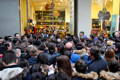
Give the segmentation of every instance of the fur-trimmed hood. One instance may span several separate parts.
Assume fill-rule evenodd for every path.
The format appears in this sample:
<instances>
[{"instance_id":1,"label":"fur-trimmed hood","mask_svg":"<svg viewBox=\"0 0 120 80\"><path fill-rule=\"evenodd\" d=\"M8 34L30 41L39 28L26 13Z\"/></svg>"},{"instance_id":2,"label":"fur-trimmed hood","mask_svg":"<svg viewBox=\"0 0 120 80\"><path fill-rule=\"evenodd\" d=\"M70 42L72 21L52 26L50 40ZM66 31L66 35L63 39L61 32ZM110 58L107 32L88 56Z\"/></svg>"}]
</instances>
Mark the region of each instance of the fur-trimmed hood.
<instances>
[{"instance_id":1,"label":"fur-trimmed hood","mask_svg":"<svg viewBox=\"0 0 120 80\"><path fill-rule=\"evenodd\" d=\"M23 72L23 69L19 67L14 67L16 68L7 68L1 71L0 72L0 79L3 80L8 80L15 77L16 76Z\"/></svg>"},{"instance_id":2,"label":"fur-trimmed hood","mask_svg":"<svg viewBox=\"0 0 120 80\"><path fill-rule=\"evenodd\" d=\"M107 80L120 80L120 72L113 73L111 72L101 71L100 73L100 77L105 78Z\"/></svg>"},{"instance_id":3,"label":"fur-trimmed hood","mask_svg":"<svg viewBox=\"0 0 120 80\"><path fill-rule=\"evenodd\" d=\"M95 80L98 79L98 74L96 72L92 72L84 74L84 73L73 72L73 74L71 75L75 76L86 79L91 79Z\"/></svg>"}]
</instances>

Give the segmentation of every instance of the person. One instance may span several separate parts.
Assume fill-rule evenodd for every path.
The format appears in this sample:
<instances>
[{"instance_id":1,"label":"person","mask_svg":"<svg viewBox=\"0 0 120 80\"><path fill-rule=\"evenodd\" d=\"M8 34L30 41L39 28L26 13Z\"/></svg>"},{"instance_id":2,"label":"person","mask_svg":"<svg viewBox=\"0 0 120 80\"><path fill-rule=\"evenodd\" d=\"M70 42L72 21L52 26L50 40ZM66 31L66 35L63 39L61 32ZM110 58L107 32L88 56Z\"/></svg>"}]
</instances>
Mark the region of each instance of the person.
<instances>
[{"instance_id":1,"label":"person","mask_svg":"<svg viewBox=\"0 0 120 80\"><path fill-rule=\"evenodd\" d=\"M111 48L107 49L107 50L105 54L105 58L108 63L113 62L111 61L116 61L117 62L114 49Z\"/></svg>"},{"instance_id":2,"label":"person","mask_svg":"<svg viewBox=\"0 0 120 80\"><path fill-rule=\"evenodd\" d=\"M57 49L58 53L61 53L59 54L64 55L65 47L64 49L64 44L62 43L58 43L57 45Z\"/></svg>"},{"instance_id":3,"label":"person","mask_svg":"<svg viewBox=\"0 0 120 80\"><path fill-rule=\"evenodd\" d=\"M79 33L80 39L87 39L87 37L84 33L84 31L82 31Z\"/></svg>"},{"instance_id":4,"label":"person","mask_svg":"<svg viewBox=\"0 0 120 80\"><path fill-rule=\"evenodd\" d=\"M115 42L111 40L108 40L107 43L107 48L111 48L115 49L115 44L114 46Z\"/></svg>"},{"instance_id":5,"label":"person","mask_svg":"<svg viewBox=\"0 0 120 80\"><path fill-rule=\"evenodd\" d=\"M14 36L15 38L20 39L21 39L21 37L19 33L15 33Z\"/></svg>"},{"instance_id":6,"label":"person","mask_svg":"<svg viewBox=\"0 0 120 80\"><path fill-rule=\"evenodd\" d=\"M74 52L73 51L73 46L74 46L72 42L68 42L65 44L65 48L66 52L65 50L64 55L67 55L70 59L71 63L73 64L79 60L80 59L80 55Z\"/></svg>"},{"instance_id":7,"label":"person","mask_svg":"<svg viewBox=\"0 0 120 80\"><path fill-rule=\"evenodd\" d=\"M87 68L87 64L82 60L80 60L76 62L75 65L75 71L73 73L75 76L74 75L72 80L90 80L93 79L91 80L95 79L96 80L98 77L97 73L95 72L86 73ZM76 75L74 74L76 73ZM76 71L77 71L78 72L76 72Z\"/></svg>"},{"instance_id":8,"label":"person","mask_svg":"<svg viewBox=\"0 0 120 80\"><path fill-rule=\"evenodd\" d=\"M69 60L69 57L65 56L66 55L62 55L58 57L57 58L57 64L58 72L64 71L62 72L64 72L70 77L72 77L72 70L73 72L71 64Z\"/></svg>"},{"instance_id":9,"label":"person","mask_svg":"<svg viewBox=\"0 0 120 80\"><path fill-rule=\"evenodd\" d=\"M64 55L60 55L62 56L57 57L57 61L55 66L55 70L52 65L51 67L50 65L49 69L48 76L46 79L47 80L71 80L72 76L72 69L68 56Z\"/></svg>"},{"instance_id":10,"label":"person","mask_svg":"<svg viewBox=\"0 0 120 80\"><path fill-rule=\"evenodd\" d=\"M58 72L58 73L51 75L46 78L46 80L71 80L69 76L64 72Z\"/></svg>"},{"instance_id":11,"label":"person","mask_svg":"<svg viewBox=\"0 0 120 80\"><path fill-rule=\"evenodd\" d=\"M3 56L4 50L4 40L1 36L0 38L0 60Z\"/></svg>"},{"instance_id":12,"label":"person","mask_svg":"<svg viewBox=\"0 0 120 80\"><path fill-rule=\"evenodd\" d=\"M80 60L80 55L73 53L72 52L70 59L71 63L74 64L79 60Z\"/></svg>"},{"instance_id":13,"label":"person","mask_svg":"<svg viewBox=\"0 0 120 80\"><path fill-rule=\"evenodd\" d=\"M67 55L70 59L70 57L73 52L73 43L72 42L68 42L65 44L65 48L64 55Z\"/></svg>"},{"instance_id":14,"label":"person","mask_svg":"<svg viewBox=\"0 0 120 80\"><path fill-rule=\"evenodd\" d=\"M33 66L31 67L29 76L30 76L29 80L45 80L45 76L46 76L42 71L40 65L41 64L33 64L35 65L31 65Z\"/></svg>"},{"instance_id":15,"label":"person","mask_svg":"<svg viewBox=\"0 0 120 80\"><path fill-rule=\"evenodd\" d=\"M12 42L14 47L18 47L21 43L21 40L17 38L14 38Z\"/></svg>"},{"instance_id":16,"label":"person","mask_svg":"<svg viewBox=\"0 0 120 80\"><path fill-rule=\"evenodd\" d=\"M82 60L80 60L75 63L75 68L77 72L82 73L86 73L87 68L87 64Z\"/></svg>"},{"instance_id":17,"label":"person","mask_svg":"<svg viewBox=\"0 0 120 80\"><path fill-rule=\"evenodd\" d=\"M38 50L42 52L46 52L47 54L47 50L48 51L45 43L41 43L38 48Z\"/></svg>"},{"instance_id":18,"label":"person","mask_svg":"<svg viewBox=\"0 0 120 80\"><path fill-rule=\"evenodd\" d=\"M3 70L0 71L0 78L3 80L9 80L17 76L23 72L23 68L19 67L18 64L18 59L14 51L7 51L4 56L2 60L2 62L4 66Z\"/></svg>"},{"instance_id":19,"label":"person","mask_svg":"<svg viewBox=\"0 0 120 80\"><path fill-rule=\"evenodd\" d=\"M43 39L44 38L48 38L50 36L46 33L48 32L44 30L42 34Z\"/></svg>"},{"instance_id":20,"label":"person","mask_svg":"<svg viewBox=\"0 0 120 80\"><path fill-rule=\"evenodd\" d=\"M114 42L116 49L116 51L115 52L118 57L120 57L120 32L118 31L114 32L112 35L112 39L115 43Z\"/></svg>"},{"instance_id":21,"label":"person","mask_svg":"<svg viewBox=\"0 0 120 80\"><path fill-rule=\"evenodd\" d=\"M16 55L19 59L21 56L21 48L20 47L16 47L14 50L16 54Z\"/></svg>"},{"instance_id":22,"label":"person","mask_svg":"<svg viewBox=\"0 0 120 80\"><path fill-rule=\"evenodd\" d=\"M113 61L109 63L108 67L108 71L104 71L104 70L100 72L100 78L106 80L119 80L120 78L120 72L119 74L120 70L120 64L118 62L114 61Z\"/></svg>"},{"instance_id":23,"label":"person","mask_svg":"<svg viewBox=\"0 0 120 80\"><path fill-rule=\"evenodd\" d=\"M102 58L101 58L98 47L94 46L90 49L90 51L89 55L92 60L92 61L88 66L87 72L89 72L93 71L98 73L102 70L108 69L107 68L107 62Z\"/></svg>"},{"instance_id":24,"label":"person","mask_svg":"<svg viewBox=\"0 0 120 80\"><path fill-rule=\"evenodd\" d=\"M39 55L38 50L35 46L31 45L29 45L28 49L30 57L28 59L30 65L36 64L37 62L37 56Z\"/></svg>"},{"instance_id":25,"label":"person","mask_svg":"<svg viewBox=\"0 0 120 80\"><path fill-rule=\"evenodd\" d=\"M113 33L112 36L112 40L116 42L116 43L119 42L120 42L120 33L117 31Z\"/></svg>"},{"instance_id":26,"label":"person","mask_svg":"<svg viewBox=\"0 0 120 80\"><path fill-rule=\"evenodd\" d=\"M48 50L49 60L49 64L55 64L56 60L57 57L61 55L58 53L57 54L56 48L57 50L56 46L57 45L52 42L51 42L49 43L48 44Z\"/></svg>"},{"instance_id":27,"label":"person","mask_svg":"<svg viewBox=\"0 0 120 80\"><path fill-rule=\"evenodd\" d=\"M24 59L21 59L19 63L18 62L19 67L27 69L29 69L29 65L30 67L28 60Z\"/></svg>"},{"instance_id":28,"label":"person","mask_svg":"<svg viewBox=\"0 0 120 80\"><path fill-rule=\"evenodd\" d=\"M116 73L114 72L119 72L120 70L120 63L115 61L113 61L108 64L109 69L107 69L111 72Z\"/></svg>"},{"instance_id":29,"label":"person","mask_svg":"<svg viewBox=\"0 0 120 80\"><path fill-rule=\"evenodd\" d=\"M13 40L13 37L11 36L5 36L4 38L4 42L5 40L7 42L8 40L8 42Z\"/></svg>"},{"instance_id":30,"label":"person","mask_svg":"<svg viewBox=\"0 0 120 80\"><path fill-rule=\"evenodd\" d=\"M115 52L118 57L120 57L120 42L116 42L115 44L116 50Z\"/></svg>"},{"instance_id":31,"label":"person","mask_svg":"<svg viewBox=\"0 0 120 80\"><path fill-rule=\"evenodd\" d=\"M56 45L54 43L50 42L49 44L48 42L48 49L47 53L44 52L38 55L38 62L42 64L49 64L47 65L55 64L56 60L57 57L61 55L60 54L56 52Z\"/></svg>"},{"instance_id":32,"label":"person","mask_svg":"<svg viewBox=\"0 0 120 80\"><path fill-rule=\"evenodd\" d=\"M13 48L12 42L7 42L3 45L5 45L5 50L8 51L12 50Z\"/></svg>"},{"instance_id":33,"label":"person","mask_svg":"<svg viewBox=\"0 0 120 80\"><path fill-rule=\"evenodd\" d=\"M74 52L80 54L81 55L85 53L87 53L86 47L82 42L81 44L80 42L76 44L76 50L74 50Z\"/></svg>"},{"instance_id":34,"label":"person","mask_svg":"<svg viewBox=\"0 0 120 80\"><path fill-rule=\"evenodd\" d=\"M22 76L22 80L30 80L31 77L29 76L30 70L30 66L28 60L24 59L25 58L20 58L18 65L20 67L24 69L24 70L21 75L22 75L21 78ZM19 80L17 77L17 75L15 79L15 80L18 79Z\"/></svg>"}]
</instances>

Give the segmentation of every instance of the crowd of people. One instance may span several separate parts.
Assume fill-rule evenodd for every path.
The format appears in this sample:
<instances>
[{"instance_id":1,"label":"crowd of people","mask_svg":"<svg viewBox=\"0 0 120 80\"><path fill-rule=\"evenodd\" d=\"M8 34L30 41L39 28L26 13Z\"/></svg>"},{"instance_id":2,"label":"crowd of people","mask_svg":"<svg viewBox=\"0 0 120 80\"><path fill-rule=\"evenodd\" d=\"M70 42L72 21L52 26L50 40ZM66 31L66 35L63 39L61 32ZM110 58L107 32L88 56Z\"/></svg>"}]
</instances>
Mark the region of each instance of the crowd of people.
<instances>
[{"instance_id":1,"label":"crowd of people","mask_svg":"<svg viewBox=\"0 0 120 80\"><path fill-rule=\"evenodd\" d=\"M22 36L18 33L17 33L13 36L5 36L4 38L0 37L0 80L120 80L120 32L116 32L110 37L105 37L104 35L94 36L95 35L86 36L82 30L79 35L72 35L68 34L63 38L61 38L59 34L55 33L51 34L43 33L39 34L26 34Z\"/></svg>"}]
</instances>

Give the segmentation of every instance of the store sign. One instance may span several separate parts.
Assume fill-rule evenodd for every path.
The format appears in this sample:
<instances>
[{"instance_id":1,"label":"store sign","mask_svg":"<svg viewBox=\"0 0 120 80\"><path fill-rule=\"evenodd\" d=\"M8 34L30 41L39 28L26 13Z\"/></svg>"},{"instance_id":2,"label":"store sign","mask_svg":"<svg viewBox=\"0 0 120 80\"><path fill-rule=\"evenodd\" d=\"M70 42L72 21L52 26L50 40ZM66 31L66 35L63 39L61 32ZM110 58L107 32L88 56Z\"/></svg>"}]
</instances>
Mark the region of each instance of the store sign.
<instances>
[{"instance_id":1,"label":"store sign","mask_svg":"<svg viewBox=\"0 0 120 80\"><path fill-rule=\"evenodd\" d=\"M101 11L99 11L98 16L100 21L104 19L104 13Z\"/></svg>"},{"instance_id":2,"label":"store sign","mask_svg":"<svg viewBox=\"0 0 120 80\"><path fill-rule=\"evenodd\" d=\"M103 10L99 11L98 16L100 21L103 20L104 21L105 20L109 20L111 16L110 12L105 9L107 8L103 8Z\"/></svg>"}]
</instances>

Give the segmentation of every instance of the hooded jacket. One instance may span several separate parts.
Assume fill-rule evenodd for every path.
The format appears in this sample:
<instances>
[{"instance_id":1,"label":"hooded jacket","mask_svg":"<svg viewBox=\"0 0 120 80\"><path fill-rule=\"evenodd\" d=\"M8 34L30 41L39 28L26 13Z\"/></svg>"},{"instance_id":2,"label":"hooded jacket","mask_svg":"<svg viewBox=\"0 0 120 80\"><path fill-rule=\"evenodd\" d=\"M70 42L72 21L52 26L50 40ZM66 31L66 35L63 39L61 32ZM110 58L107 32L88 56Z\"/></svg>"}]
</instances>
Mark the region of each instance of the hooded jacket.
<instances>
[{"instance_id":1,"label":"hooded jacket","mask_svg":"<svg viewBox=\"0 0 120 80\"><path fill-rule=\"evenodd\" d=\"M23 69L19 67L14 67L16 68L8 68L4 69L1 71L0 72L0 79L3 80L9 80L15 77L24 71L23 70Z\"/></svg>"},{"instance_id":2,"label":"hooded jacket","mask_svg":"<svg viewBox=\"0 0 120 80\"><path fill-rule=\"evenodd\" d=\"M98 74L95 72L85 73L87 74L83 73L73 72L72 75L75 76L80 77L82 79L86 79L84 80L88 79L92 79L94 80L98 79Z\"/></svg>"},{"instance_id":3,"label":"hooded jacket","mask_svg":"<svg viewBox=\"0 0 120 80\"><path fill-rule=\"evenodd\" d=\"M120 72L113 73L111 72L101 71L100 73L100 77L101 77L107 80L120 80Z\"/></svg>"}]
</instances>

